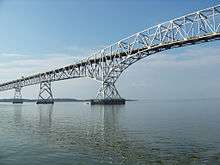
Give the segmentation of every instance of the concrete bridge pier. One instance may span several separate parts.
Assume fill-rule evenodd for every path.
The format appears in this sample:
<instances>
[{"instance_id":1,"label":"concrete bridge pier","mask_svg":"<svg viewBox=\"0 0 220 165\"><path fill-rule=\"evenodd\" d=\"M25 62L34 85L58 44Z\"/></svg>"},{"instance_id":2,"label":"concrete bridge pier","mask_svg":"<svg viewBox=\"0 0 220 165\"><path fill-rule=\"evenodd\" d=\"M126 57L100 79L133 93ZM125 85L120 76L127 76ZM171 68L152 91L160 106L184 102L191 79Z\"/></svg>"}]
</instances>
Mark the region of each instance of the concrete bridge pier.
<instances>
[{"instance_id":1,"label":"concrete bridge pier","mask_svg":"<svg viewBox=\"0 0 220 165\"><path fill-rule=\"evenodd\" d=\"M23 104L22 96L21 91L21 86L19 85L15 87L14 99L12 103L15 104Z\"/></svg>"},{"instance_id":2,"label":"concrete bridge pier","mask_svg":"<svg viewBox=\"0 0 220 165\"><path fill-rule=\"evenodd\" d=\"M51 88L51 81L44 81L40 83L40 90L37 102L35 103L38 104L54 104L54 101Z\"/></svg>"},{"instance_id":3,"label":"concrete bridge pier","mask_svg":"<svg viewBox=\"0 0 220 165\"><path fill-rule=\"evenodd\" d=\"M92 99L91 101L91 105L124 105L126 101L125 99Z\"/></svg>"}]
</instances>

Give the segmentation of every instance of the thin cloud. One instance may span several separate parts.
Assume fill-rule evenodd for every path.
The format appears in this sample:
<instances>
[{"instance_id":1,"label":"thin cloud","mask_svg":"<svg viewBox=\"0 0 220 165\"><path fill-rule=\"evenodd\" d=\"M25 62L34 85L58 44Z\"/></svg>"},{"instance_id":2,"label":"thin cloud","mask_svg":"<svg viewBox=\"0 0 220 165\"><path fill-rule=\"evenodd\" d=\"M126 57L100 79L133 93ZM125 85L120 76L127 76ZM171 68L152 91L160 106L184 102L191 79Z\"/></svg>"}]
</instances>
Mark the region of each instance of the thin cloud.
<instances>
[{"instance_id":1,"label":"thin cloud","mask_svg":"<svg viewBox=\"0 0 220 165\"><path fill-rule=\"evenodd\" d=\"M153 69L159 67L185 67L204 66L214 64L220 64L220 51L219 47L216 46L211 48L205 47L200 47L190 48L182 50L176 50L173 54L172 50L171 52L165 51L167 52L162 52L158 54L153 55L147 58L140 61L140 66L143 68L149 69Z\"/></svg>"},{"instance_id":2,"label":"thin cloud","mask_svg":"<svg viewBox=\"0 0 220 165\"><path fill-rule=\"evenodd\" d=\"M72 64L88 56L72 56L68 53L54 53L42 54L38 56L29 55L25 54L7 53L0 53L1 58L0 65L0 76L2 80L5 76L9 79L13 79L20 75L28 75L55 69L68 65ZM211 48L205 47L200 47L199 49L193 48L189 48L182 51L178 51L173 53L171 52L164 52L157 55L156 54L139 62L137 67L133 67L130 69L138 70L142 69L153 70L157 70L163 67L173 68L178 67L192 67L200 65L200 66L205 65L220 64L220 57L219 53L220 49L216 46ZM78 47L72 48L73 49L77 49L82 50Z\"/></svg>"}]
</instances>

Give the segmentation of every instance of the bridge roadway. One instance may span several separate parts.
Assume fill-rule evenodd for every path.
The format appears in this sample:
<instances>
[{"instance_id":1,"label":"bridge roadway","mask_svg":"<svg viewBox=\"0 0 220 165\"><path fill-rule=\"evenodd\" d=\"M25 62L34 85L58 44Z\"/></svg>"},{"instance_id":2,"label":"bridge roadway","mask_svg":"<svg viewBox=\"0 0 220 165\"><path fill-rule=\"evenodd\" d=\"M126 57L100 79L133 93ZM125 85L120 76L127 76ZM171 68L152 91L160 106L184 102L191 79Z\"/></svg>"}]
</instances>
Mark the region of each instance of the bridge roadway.
<instances>
[{"instance_id":1,"label":"bridge roadway","mask_svg":"<svg viewBox=\"0 0 220 165\"><path fill-rule=\"evenodd\" d=\"M14 103L22 103L21 89L26 86L37 84L40 84L40 91L38 100L38 103L53 103L53 97L51 89L51 82L70 79L86 77L94 79L102 83L102 86L99 91L97 96L98 100L93 100L92 103L111 104L124 104L125 100L121 98L115 86L115 82L124 70L132 64L139 60L156 53L170 49L208 42L220 39L220 5L198 11L172 20L147 29L122 40L96 53L91 56L71 65L46 72L37 74L0 84L0 91L15 89Z\"/></svg>"},{"instance_id":2,"label":"bridge roadway","mask_svg":"<svg viewBox=\"0 0 220 165\"><path fill-rule=\"evenodd\" d=\"M32 76L30 76L0 84L0 91L10 90L15 88L18 83L20 84L20 87L30 86L31 85L38 84L43 81L58 81L68 79L85 77L89 76L93 78L89 73L87 75L87 71L86 68L81 68L86 66L87 65L97 64L103 61L109 60L115 58L122 58L128 54L124 52L122 53L113 55L105 56L104 58L100 57L98 58L90 59L87 61L83 61L72 65L66 66L65 67L53 70L43 73L36 74ZM163 51L168 49L186 46L210 41L211 40L219 40L220 38L220 34L219 32L213 35L206 35L199 37L190 39L183 41L176 41L162 45L157 45L150 48L146 47L139 49L133 50L130 54L130 55L135 54L138 52L145 52L149 55L155 54L157 52Z\"/></svg>"}]
</instances>

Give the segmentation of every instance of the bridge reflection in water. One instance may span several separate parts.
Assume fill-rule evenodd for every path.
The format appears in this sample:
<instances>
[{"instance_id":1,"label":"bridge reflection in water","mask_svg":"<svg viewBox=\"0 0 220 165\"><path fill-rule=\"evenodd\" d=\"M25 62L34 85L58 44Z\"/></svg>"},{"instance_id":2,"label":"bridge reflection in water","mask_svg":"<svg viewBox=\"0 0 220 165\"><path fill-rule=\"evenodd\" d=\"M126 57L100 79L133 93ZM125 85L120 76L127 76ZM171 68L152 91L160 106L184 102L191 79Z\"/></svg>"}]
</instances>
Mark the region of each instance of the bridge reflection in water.
<instances>
[{"instance_id":1,"label":"bridge reflection in water","mask_svg":"<svg viewBox=\"0 0 220 165\"><path fill-rule=\"evenodd\" d=\"M13 131L9 131L16 133L14 141L18 141L19 146L27 147L29 152L27 153L22 150L19 152L29 157L32 160L36 160L36 154L40 161L44 159L49 160L55 164L61 164L66 162L98 164L104 163L108 164L137 164L135 163L143 164L152 163L159 164L165 162L172 164L180 161L186 164L194 162L201 163L199 159L193 155L204 152L210 147L203 143L198 139L196 142L190 135L178 134L182 130L176 130L172 132L173 127L168 127L161 125L155 124L155 116L151 113L155 112L158 116L156 108L155 111L145 110L143 115L146 120L143 128L139 124L144 122L140 115L144 112L137 110L139 117L135 116L131 117L134 113L135 103L126 105L99 105L91 106L80 103L58 103L54 105L13 105L14 111L14 115L13 119L15 124L10 124L14 126ZM170 119L173 126L179 123L171 117ZM127 119L141 120L136 122L132 121L127 121ZM152 110L153 106L148 102L148 105ZM162 111L160 117L164 115ZM169 121L165 122L169 125ZM165 108L168 112L170 111Z\"/></svg>"},{"instance_id":2,"label":"bridge reflection in water","mask_svg":"<svg viewBox=\"0 0 220 165\"><path fill-rule=\"evenodd\" d=\"M22 105L16 104L18 105L14 104L13 106L14 110L14 121L16 124L20 124L22 121Z\"/></svg>"},{"instance_id":3,"label":"bridge reflection in water","mask_svg":"<svg viewBox=\"0 0 220 165\"><path fill-rule=\"evenodd\" d=\"M50 105L40 105L38 106L39 110L39 127L41 128L40 130L44 131L44 130L48 131L51 128L52 124L52 118L53 108L53 104L48 104Z\"/></svg>"},{"instance_id":4,"label":"bridge reflection in water","mask_svg":"<svg viewBox=\"0 0 220 165\"><path fill-rule=\"evenodd\" d=\"M22 109L25 105L14 105L14 121L20 130L29 130L22 133L28 133L32 132L32 141L38 141L39 138L43 145L44 150L53 150L53 152L61 149L65 152L70 152L77 153L77 159L80 161L88 159L109 163L124 162L124 163L129 162L144 161L146 148L144 146L143 141L136 141L125 132L127 132L120 123L120 113L125 110L124 105L105 105L87 106L87 112L83 112L84 114L75 113L76 117L70 115L68 119L73 118L76 120L68 120L62 121L61 122L59 116L66 114L61 114L55 105L41 105L37 106L37 113L33 116L36 120L29 121L29 119L22 115ZM74 115L73 108L71 114Z\"/></svg>"}]
</instances>

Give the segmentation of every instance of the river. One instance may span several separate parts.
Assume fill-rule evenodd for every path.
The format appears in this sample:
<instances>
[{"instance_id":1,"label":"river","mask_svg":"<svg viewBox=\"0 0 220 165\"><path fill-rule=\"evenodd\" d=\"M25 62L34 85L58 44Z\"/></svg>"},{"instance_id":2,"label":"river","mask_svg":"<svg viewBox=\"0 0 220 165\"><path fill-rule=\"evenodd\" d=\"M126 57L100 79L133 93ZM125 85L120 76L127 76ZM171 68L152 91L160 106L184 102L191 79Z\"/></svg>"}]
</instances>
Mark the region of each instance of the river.
<instances>
[{"instance_id":1,"label":"river","mask_svg":"<svg viewBox=\"0 0 220 165\"><path fill-rule=\"evenodd\" d=\"M22 105L16 105L5 103L0 103L0 165L69 165L76 164L85 165L92 164L96 165L103 164L156 164L166 164L170 165L175 164L194 164L192 165L209 164L214 165L220 164L220 100L216 99L204 99L200 100L155 100L131 101L122 106L92 106L81 102L63 103L56 103L53 105L37 105L33 103L26 103Z\"/></svg>"}]
</instances>

